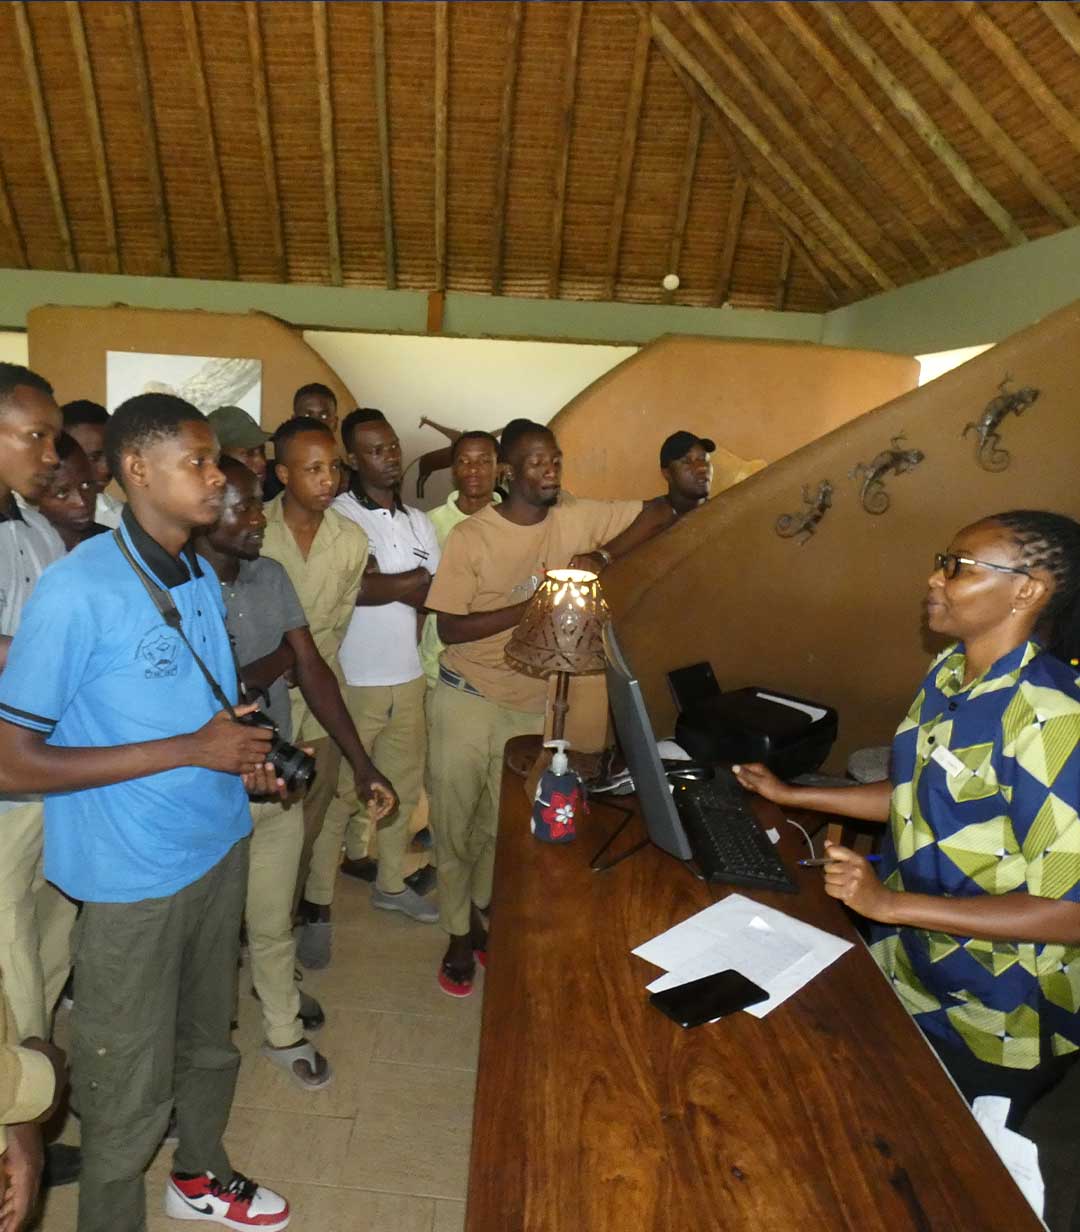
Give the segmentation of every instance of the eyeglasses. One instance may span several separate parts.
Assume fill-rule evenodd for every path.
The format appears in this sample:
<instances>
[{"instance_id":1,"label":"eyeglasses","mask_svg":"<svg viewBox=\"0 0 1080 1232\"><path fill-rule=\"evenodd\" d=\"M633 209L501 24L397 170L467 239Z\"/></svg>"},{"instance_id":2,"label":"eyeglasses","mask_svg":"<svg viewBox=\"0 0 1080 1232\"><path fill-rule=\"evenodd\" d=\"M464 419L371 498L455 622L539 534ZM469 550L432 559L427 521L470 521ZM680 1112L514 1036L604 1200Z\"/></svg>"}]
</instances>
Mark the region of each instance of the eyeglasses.
<instances>
[{"instance_id":1,"label":"eyeglasses","mask_svg":"<svg viewBox=\"0 0 1080 1232\"><path fill-rule=\"evenodd\" d=\"M934 571L941 571L947 580L952 580L958 576L961 565L976 566L993 570L999 572L1017 574L1030 577L1030 572L1023 569L996 564L952 553L936 553L934 557Z\"/></svg>"}]
</instances>

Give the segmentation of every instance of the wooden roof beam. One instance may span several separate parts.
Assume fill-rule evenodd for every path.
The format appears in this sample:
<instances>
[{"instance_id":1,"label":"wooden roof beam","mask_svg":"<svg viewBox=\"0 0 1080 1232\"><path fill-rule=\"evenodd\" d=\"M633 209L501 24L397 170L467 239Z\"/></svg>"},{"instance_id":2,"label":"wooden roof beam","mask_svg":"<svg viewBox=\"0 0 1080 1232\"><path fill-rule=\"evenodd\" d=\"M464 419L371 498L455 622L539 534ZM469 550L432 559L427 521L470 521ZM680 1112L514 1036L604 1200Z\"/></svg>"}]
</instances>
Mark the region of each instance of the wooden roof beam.
<instances>
[{"instance_id":1,"label":"wooden roof beam","mask_svg":"<svg viewBox=\"0 0 1080 1232\"><path fill-rule=\"evenodd\" d=\"M784 311L789 285L792 260L792 248L789 242L785 239L782 246L780 263L774 307L776 311Z\"/></svg>"},{"instance_id":2,"label":"wooden roof beam","mask_svg":"<svg viewBox=\"0 0 1080 1232\"><path fill-rule=\"evenodd\" d=\"M23 235L15 214L6 179L0 166L0 227L7 231L13 248L17 265L21 268L27 267L28 263L27 252Z\"/></svg>"},{"instance_id":3,"label":"wooden roof beam","mask_svg":"<svg viewBox=\"0 0 1080 1232\"><path fill-rule=\"evenodd\" d=\"M659 18L655 10L651 10L654 35L668 48L686 71L706 93L717 107L742 135L747 142L774 170L801 199L823 227L863 270L882 288L892 288L895 283L838 220L758 126L719 85L708 71L680 40Z\"/></svg>"},{"instance_id":4,"label":"wooden roof beam","mask_svg":"<svg viewBox=\"0 0 1080 1232\"><path fill-rule=\"evenodd\" d=\"M77 0L68 0L66 5L74 52L78 69L89 131L91 155L93 159L101 204L109 272L119 273L121 269L115 212L103 135L100 111L81 7Z\"/></svg>"},{"instance_id":5,"label":"wooden roof beam","mask_svg":"<svg viewBox=\"0 0 1080 1232\"><path fill-rule=\"evenodd\" d=\"M338 209L336 153L334 134L334 116L331 89L326 0L313 0L310 6L313 24L316 77L319 98L320 140L324 193L327 221L328 261L331 285L343 285L343 276Z\"/></svg>"},{"instance_id":6,"label":"wooden roof beam","mask_svg":"<svg viewBox=\"0 0 1080 1232\"><path fill-rule=\"evenodd\" d=\"M721 306L729 300L732 275L748 192L748 182L743 175L737 173L733 186L732 195L729 205L713 301L716 306Z\"/></svg>"},{"instance_id":7,"label":"wooden roof beam","mask_svg":"<svg viewBox=\"0 0 1080 1232\"><path fill-rule=\"evenodd\" d=\"M1080 119L1062 103L1043 78L1023 55L1009 36L1002 31L985 9L973 0L957 5L984 44L994 53L1016 81L1023 88L1045 117L1076 150L1080 150Z\"/></svg>"},{"instance_id":8,"label":"wooden roof beam","mask_svg":"<svg viewBox=\"0 0 1080 1232\"><path fill-rule=\"evenodd\" d=\"M744 16L738 5L729 5L724 9L726 18L737 37L753 51L762 67L798 110L800 122L813 132L838 163L837 167L851 182L861 185L866 196L879 202L896 229L906 232L912 243L936 272L944 272L946 265L910 217L876 181L872 173L836 131L797 79L786 69L754 27ZM911 266L904 255L896 250L906 266Z\"/></svg>"},{"instance_id":9,"label":"wooden roof beam","mask_svg":"<svg viewBox=\"0 0 1080 1232\"><path fill-rule=\"evenodd\" d=\"M667 271L678 274L696 171L703 121L701 108L692 101L677 209L673 221ZM675 292L664 290L664 301L670 303L674 301Z\"/></svg>"},{"instance_id":10,"label":"wooden roof beam","mask_svg":"<svg viewBox=\"0 0 1080 1232\"><path fill-rule=\"evenodd\" d=\"M573 0L563 7L568 11L562 95L560 109L560 132L557 144L554 174L551 247L548 287L548 297L558 298L560 280L565 209L565 199L576 87L583 5L583 0Z\"/></svg>"},{"instance_id":11,"label":"wooden roof beam","mask_svg":"<svg viewBox=\"0 0 1080 1232\"><path fill-rule=\"evenodd\" d=\"M613 301L617 281L623 229L638 137L648 61L652 41L650 20L641 15L633 56L612 212L608 236L608 247L603 294L604 299Z\"/></svg>"},{"instance_id":12,"label":"wooden roof beam","mask_svg":"<svg viewBox=\"0 0 1080 1232\"><path fill-rule=\"evenodd\" d=\"M723 66L727 74L740 83L753 101L759 113L765 116L779 135L786 150L797 151L806 165L872 237L873 242L895 263L914 274L906 257L884 233L880 226L824 160L820 158L749 71L743 61L726 43L698 6L683 0L676 0L675 7ZM819 202L821 208L815 210L824 222L826 214L854 258L883 289L894 289L896 282L870 255L824 204ZM779 151L758 146L762 153L780 170L775 158ZM788 170L797 176L790 164Z\"/></svg>"},{"instance_id":13,"label":"wooden roof beam","mask_svg":"<svg viewBox=\"0 0 1080 1232\"><path fill-rule=\"evenodd\" d=\"M35 48L26 5L22 0L13 0L12 6L33 115L43 169L67 269L72 272L78 268L68 216L61 189L47 112L38 68Z\"/></svg>"},{"instance_id":14,"label":"wooden roof beam","mask_svg":"<svg viewBox=\"0 0 1080 1232\"><path fill-rule=\"evenodd\" d=\"M1062 3L1058 0L1040 0L1039 7L1076 54L1080 56L1080 18L1071 4Z\"/></svg>"},{"instance_id":15,"label":"wooden roof beam","mask_svg":"<svg viewBox=\"0 0 1080 1232\"><path fill-rule=\"evenodd\" d=\"M237 279L237 268L233 238L225 202L221 166L211 108L197 16L192 0L180 0L179 6L183 23L198 110L203 126L203 133L207 151L207 181L223 247L227 279Z\"/></svg>"},{"instance_id":16,"label":"wooden roof beam","mask_svg":"<svg viewBox=\"0 0 1080 1232\"><path fill-rule=\"evenodd\" d=\"M1080 224L1080 218L1028 157L998 123L958 73L915 27L893 0L871 0L872 7L879 18L959 108L997 157L1009 167L1027 189L1052 217L1068 227Z\"/></svg>"},{"instance_id":17,"label":"wooden roof beam","mask_svg":"<svg viewBox=\"0 0 1080 1232\"><path fill-rule=\"evenodd\" d=\"M268 85L258 0L245 0L249 57L251 63L253 98L270 220L270 235L278 281L288 281L288 268L271 120L269 106Z\"/></svg>"},{"instance_id":18,"label":"wooden roof beam","mask_svg":"<svg viewBox=\"0 0 1080 1232\"><path fill-rule=\"evenodd\" d=\"M824 17L834 33L860 63L963 190L1013 246L1023 244L1027 238L1011 216L978 179L912 94L889 69L873 49L851 25L833 0L817 0L814 11Z\"/></svg>"},{"instance_id":19,"label":"wooden roof beam","mask_svg":"<svg viewBox=\"0 0 1080 1232\"><path fill-rule=\"evenodd\" d=\"M435 202L434 236L435 240L435 291L445 291L447 284L447 207L449 68L449 9L447 0L437 0L435 7L435 104L434 108Z\"/></svg>"},{"instance_id":20,"label":"wooden roof beam","mask_svg":"<svg viewBox=\"0 0 1080 1232\"><path fill-rule=\"evenodd\" d=\"M510 160L512 148L513 117L520 50L520 39L524 13L524 0L516 0L504 7L507 12L506 40L504 51L504 73L497 143L497 160L492 235L491 273L492 294L501 294L504 274L505 239L505 218L508 195Z\"/></svg>"},{"instance_id":21,"label":"wooden roof beam","mask_svg":"<svg viewBox=\"0 0 1080 1232\"><path fill-rule=\"evenodd\" d=\"M138 8L138 0L130 0L121 7L131 51L137 102L141 118L145 144L142 153L147 170L159 229L159 257L163 274L168 276L174 273L170 219L162 169L145 49Z\"/></svg>"},{"instance_id":22,"label":"wooden roof beam","mask_svg":"<svg viewBox=\"0 0 1080 1232\"><path fill-rule=\"evenodd\" d=\"M967 241L967 224L961 215L940 192L900 135L855 78L808 24L801 11L802 6L785 0L777 0L769 5L769 12L782 20L846 99L881 144L896 160L912 183L918 186L925 199L953 232Z\"/></svg>"},{"instance_id":23,"label":"wooden roof beam","mask_svg":"<svg viewBox=\"0 0 1080 1232\"><path fill-rule=\"evenodd\" d=\"M388 103L387 98L387 69L384 0L377 0L371 7L374 69L373 77L380 158L380 190L383 220L385 276L387 289L397 289L396 248L394 227Z\"/></svg>"}]
</instances>

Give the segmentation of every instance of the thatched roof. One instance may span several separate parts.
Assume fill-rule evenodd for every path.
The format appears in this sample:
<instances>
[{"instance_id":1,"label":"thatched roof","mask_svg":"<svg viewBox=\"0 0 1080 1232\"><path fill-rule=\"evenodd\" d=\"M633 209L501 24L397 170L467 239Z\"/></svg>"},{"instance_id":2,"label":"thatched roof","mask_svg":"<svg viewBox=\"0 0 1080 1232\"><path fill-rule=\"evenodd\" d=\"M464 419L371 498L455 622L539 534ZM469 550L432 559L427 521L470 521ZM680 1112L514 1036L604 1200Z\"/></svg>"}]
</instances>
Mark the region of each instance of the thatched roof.
<instances>
[{"instance_id":1,"label":"thatched roof","mask_svg":"<svg viewBox=\"0 0 1080 1232\"><path fill-rule=\"evenodd\" d=\"M1078 223L1080 192L1080 11L1074 3L545 3L94 2L0 4L0 266L498 293L523 296L820 310L915 280ZM673 295L660 287L669 270L682 279Z\"/></svg>"}]
</instances>

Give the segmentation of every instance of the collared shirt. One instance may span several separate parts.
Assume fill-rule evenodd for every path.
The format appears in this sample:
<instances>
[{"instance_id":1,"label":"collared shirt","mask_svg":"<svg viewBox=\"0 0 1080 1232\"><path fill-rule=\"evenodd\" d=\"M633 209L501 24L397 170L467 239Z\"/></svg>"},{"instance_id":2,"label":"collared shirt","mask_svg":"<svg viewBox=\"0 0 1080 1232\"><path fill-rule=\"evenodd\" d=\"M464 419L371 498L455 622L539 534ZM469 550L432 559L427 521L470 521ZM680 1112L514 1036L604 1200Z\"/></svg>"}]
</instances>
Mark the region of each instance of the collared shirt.
<instances>
[{"instance_id":1,"label":"collared shirt","mask_svg":"<svg viewBox=\"0 0 1080 1232\"><path fill-rule=\"evenodd\" d=\"M46 571L27 604L0 680L0 719L46 735L49 745L68 747L114 747L190 733L206 724L220 709L210 687L178 633L165 623L111 534L94 537ZM191 765L107 786L45 795L45 876L72 898L103 902L126 902L172 895L205 874L252 828L247 797L240 777ZM141 528L128 508L120 529L134 556L169 594L181 616L185 633L230 701L237 698L237 680L217 577L188 547L175 559Z\"/></svg>"},{"instance_id":2,"label":"collared shirt","mask_svg":"<svg viewBox=\"0 0 1080 1232\"><path fill-rule=\"evenodd\" d=\"M332 509L327 510L305 559L285 521L282 493L264 506L267 521L262 550L262 556L276 560L284 567L297 594L319 653L342 681L338 652L354 609L369 551L368 539L361 529ZM308 741L326 737L325 731L310 712L299 690L292 690L293 740Z\"/></svg>"},{"instance_id":3,"label":"collared shirt","mask_svg":"<svg viewBox=\"0 0 1080 1232\"><path fill-rule=\"evenodd\" d=\"M264 557L253 560L241 560L235 581L220 583L226 610L226 621L238 662L242 668L276 650L287 632L307 626L307 619L288 575L280 562ZM275 723L282 739L292 741L292 726L289 690L284 678L280 677L269 687L267 703L263 709Z\"/></svg>"},{"instance_id":4,"label":"collared shirt","mask_svg":"<svg viewBox=\"0 0 1080 1232\"><path fill-rule=\"evenodd\" d=\"M95 510L95 521L106 528L116 528L120 523L125 506L125 502L118 499L105 490L97 495Z\"/></svg>"},{"instance_id":5,"label":"collared shirt","mask_svg":"<svg viewBox=\"0 0 1080 1232\"><path fill-rule=\"evenodd\" d=\"M1017 892L1080 903L1080 692L1073 671L1029 641L996 662L977 680L963 687L966 659L961 643L949 648L934 663L894 740L892 758L893 792L888 836L884 845L881 875L887 888L954 898ZM918 929L875 926L873 953L924 1032L955 1049L966 1047L984 1062L1028 1070L1040 1060L1040 1028L1055 1055L1080 1048L1080 946L982 940Z\"/></svg>"},{"instance_id":6,"label":"collared shirt","mask_svg":"<svg viewBox=\"0 0 1080 1232\"><path fill-rule=\"evenodd\" d=\"M417 610L405 603L395 602L376 606L357 607L353 613L339 655L346 682L352 686L387 686L407 683L423 675L418 650ZM396 574L423 567L433 574L439 562L440 552L434 528L425 512L396 501L393 509L386 509L366 498L361 500L350 491L335 499L333 508L363 528L370 542L372 555L382 574Z\"/></svg>"},{"instance_id":7,"label":"collared shirt","mask_svg":"<svg viewBox=\"0 0 1080 1232\"><path fill-rule=\"evenodd\" d=\"M419 649L421 664L430 686L434 686L439 676L440 659L445 647L438 636L436 615L430 613L425 621ZM457 525L471 516L462 512L458 506L459 491L453 490L444 504L429 512L428 516L435 530L440 551L444 548L449 533ZM499 504L502 500L501 494L494 491L491 504Z\"/></svg>"}]
</instances>

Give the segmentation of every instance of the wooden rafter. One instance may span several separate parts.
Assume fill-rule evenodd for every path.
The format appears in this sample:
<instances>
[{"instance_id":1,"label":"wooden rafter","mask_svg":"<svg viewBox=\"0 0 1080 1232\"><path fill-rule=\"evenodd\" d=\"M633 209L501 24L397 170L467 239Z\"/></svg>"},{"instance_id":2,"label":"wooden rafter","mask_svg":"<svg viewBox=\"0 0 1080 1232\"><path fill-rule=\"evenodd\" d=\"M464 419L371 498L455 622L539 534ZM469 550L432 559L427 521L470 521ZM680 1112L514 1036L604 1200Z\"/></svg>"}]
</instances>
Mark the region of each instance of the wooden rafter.
<instances>
[{"instance_id":1,"label":"wooden rafter","mask_svg":"<svg viewBox=\"0 0 1080 1232\"><path fill-rule=\"evenodd\" d=\"M0 226L8 232L15 255L16 262L19 267L25 268L28 263L27 251L23 235L16 216L2 166L0 166Z\"/></svg>"},{"instance_id":2,"label":"wooden rafter","mask_svg":"<svg viewBox=\"0 0 1080 1232\"><path fill-rule=\"evenodd\" d=\"M32 108L42 164L67 269L73 271L78 268L66 207L63 198L33 40L26 5L22 0L13 0L13 8L25 75Z\"/></svg>"},{"instance_id":3,"label":"wooden rafter","mask_svg":"<svg viewBox=\"0 0 1080 1232\"><path fill-rule=\"evenodd\" d=\"M288 278L288 268L272 129L269 106L268 85L258 0L245 0L249 57L251 63L253 99L261 153L270 224L270 234L278 280L284 283Z\"/></svg>"},{"instance_id":4,"label":"wooden rafter","mask_svg":"<svg viewBox=\"0 0 1080 1232\"><path fill-rule=\"evenodd\" d=\"M994 154L1012 170L1019 180L1052 217L1067 226L1080 225L1080 219L1060 194L998 123L958 73L915 27L893 0L871 0L871 5L878 17L960 109Z\"/></svg>"},{"instance_id":5,"label":"wooden rafter","mask_svg":"<svg viewBox=\"0 0 1080 1232\"><path fill-rule=\"evenodd\" d=\"M387 289L396 289L397 283L395 231L394 227L388 102L387 97L387 70L385 24L385 15L382 0L378 0L371 6L374 70L373 76L380 157L380 183L383 221L385 276Z\"/></svg>"},{"instance_id":6,"label":"wooden rafter","mask_svg":"<svg viewBox=\"0 0 1080 1232\"><path fill-rule=\"evenodd\" d=\"M792 246L794 253L799 255L811 274L825 292L831 303L839 304L839 296L821 267L803 241L801 222L777 196L765 181L759 177L751 182L752 191L773 219L781 233Z\"/></svg>"},{"instance_id":7,"label":"wooden rafter","mask_svg":"<svg viewBox=\"0 0 1080 1232\"><path fill-rule=\"evenodd\" d=\"M651 46L651 24L647 18L639 17L637 37L634 49L611 219L608 234L608 249L602 298L609 300L613 299L617 280L623 229L638 136L648 60Z\"/></svg>"},{"instance_id":8,"label":"wooden rafter","mask_svg":"<svg viewBox=\"0 0 1080 1232\"><path fill-rule=\"evenodd\" d=\"M1043 78L1017 48L1014 42L993 20L987 11L973 0L967 0L957 6L982 41L996 56L1017 82L1026 92L1045 117L1076 150L1080 151L1080 119L1062 103Z\"/></svg>"},{"instance_id":9,"label":"wooden rafter","mask_svg":"<svg viewBox=\"0 0 1080 1232\"><path fill-rule=\"evenodd\" d=\"M524 8L524 0L515 0L504 7L507 13L506 41L504 51L504 71L497 144L497 160L492 234L491 279L493 294L501 294L504 273L505 237L505 220L508 191L515 96Z\"/></svg>"},{"instance_id":10,"label":"wooden rafter","mask_svg":"<svg viewBox=\"0 0 1080 1232\"><path fill-rule=\"evenodd\" d=\"M703 122L701 108L691 102L691 108L678 202L673 222L667 270L678 275L682 250L696 171ZM665 302L674 302L675 291L664 291Z\"/></svg>"},{"instance_id":11,"label":"wooden rafter","mask_svg":"<svg viewBox=\"0 0 1080 1232\"><path fill-rule=\"evenodd\" d=\"M155 213L159 228L160 262L163 275L171 275L174 271L170 220L162 170L149 76L137 0L129 0L122 8L131 53L136 97L141 118L144 140L143 155L154 199Z\"/></svg>"},{"instance_id":12,"label":"wooden rafter","mask_svg":"<svg viewBox=\"0 0 1080 1232\"><path fill-rule=\"evenodd\" d=\"M435 63L434 144L435 166L434 186L435 290L445 291L447 283L447 216L449 73L449 9L447 0L437 0L435 7Z\"/></svg>"},{"instance_id":13,"label":"wooden rafter","mask_svg":"<svg viewBox=\"0 0 1080 1232\"><path fill-rule=\"evenodd\" d=\"M760 128L719 84L705 67L682 42L657 16L656 10L651 10L654 35L662 42L761 158L765 160L816 217L821 225L863 270L882 288L895 285L888 275L840 222Z\"/></svg>"},{"instance_id":14,"label":"wooden rafter","mask_svg":"<svg viewBox=\"0 0 1080 1232\"><path fill-rule=\"evenodd\" d=\"M202 50L197 14L191 0L181 0L179 6L183 22L188 54L196 96L197 108L202 124L207 153L207 181L223 245L227 278L234 279L238 276L233 238L226 207L220 161Z\"/></svg>"},{"instance_id":15,"label":"wooden rafter","mask_svg":"<svg viewBox=\"0 0 1080 1232\"><path fill-rule=\"evenodd\" d=\"M563 7L568 11L565 56L560 114L560 129L557 143L553 191L552 228L548 292L549 298L557 298L559 290L565 210L565 199L573 118L583 5L583 0L574 0Z\"/></svg>"},{"instance_id":16,"label":"wooden rafter","mask_svg":"<svg viewBox=\"0 0 1080 1232\"><path fill-rule=\"evenodd\" d=\"M119 273L121 268L115 213L101 121L100 110L81 7L78 0L67 0L66 6L74 51L82 90L90 140L90 150L94 165L101 205L109 272Z\"/></svg>"},{"instance_id":17,"label":"wooden rafter","mask_svg":"<svg viewBox=\"0 0 1080 1232\"><path fill-rule=\"evenodd\" d=\"M1025 243L1027 238L1008 212L979 180L913 95L888 68L874 50L850 24L840 9L830 0L818 0L814 10L826 19L832 30L872 77L891 102L961 187L1012 245Z\"/></svg>"},{"instance_id":18,"label":"wooden rafter","mask_svg":"<svg viewBox=\"0 0 1080 1232\"><path fill-rule=\"evenodd\" d=\"M770 13L781 19L811 55L818 66L845 97L882 145L896 160L908 179L919 188L926 200L953 232L962 236L967 228L964 219L940 192L898 132L872 100L856 79L806 22L799 5L783 0L777 0L769 6Z\"/></svg>"},{"instance_id":19,"label":"wooden rafter","mask_svg":"<svg viewBox=\"0 0 1080 1232\"><path fill-rule=\"evenodd\" d=\"M1080 55L1080 17L1070 3L1063 3L1059 0L1040 0L1040 8L1077 55Z\"/></svg>"},{"instance_id":20,"label":"wooden rafter","mask_svg":"<svg viewBox=\"0 0 1080 1232\"><path fill-rule=\"evenodd\" d=\"M336 152L334 136L334 116L331 89L326 0L312 0L311 7L313 26L316 78L319 98L320 140L324 193L327 222L328 260L331 284L341 286L343 277L338 210Z\"/></svg>"},{"instance_id":21,"label":"wooden rafter","mask_svg":"<svg viewBox=\"0 0 1080 1232\"><path fill-rule=\"evenodd\" d=\"M753 101L759 115L764 115L780 137L784 149L798 152L804 163L872 237L872 242L902 268L911 269L907 258L885 234L877 222L843 183L837 175L794 128L781 110L748 70L742 58L727 45L699 7L684 0L677 0L675 7L690 25L725 69L725 80L728 75L739 83ZM877 263L827 206L818 199L818 204L811 206L820 219L838 236L854 258L883 289L893 289L896 284L893 278ZM757 130L753 137L750 128L742 128L746 137L787 179L790 174L799 177L789 162L781 172L781 164L787 160L747 114L746 121ZM808 185L802 184L807 194L813 195ZM732 99L732 112L729 118L733 118L736 105Z\"/></svg>"},{"instance_id":22,"label":"wooden rafter","mask_svg":"<svg viewBox=\"0 0 1080 1232\"><path fill-rule=\"evenodd\" d=\"M778 312L784 309L788 291L792 260L792 249L790 243L785 239L782 247L774 307Z\"/></svg>"},{"instance_id":23,"label":"wooden rafter","mask_svg":"<svg viewBox=\"0 0 1080 1232\"><path fill-rule=\"evenodd\" d=\"M722 306L730 296L732 274L743 220L748 192L748 182L741 174L737 174L734 183L725 227L724 238L720 256L714 298L714 303L718 306Z\"/></svg>"},{"instance_id":24,"label":"wooden rafter","mask_svg":"<svg viewBox=\"0 0 1080 1232\"><path fill-rule=\"evenodd\" d=\"M935 271L942 272L947 267L926 238L904 210L876 182L872 173L836 131L794 75L789 73L754 27L743 15L738 5L725 6L725 17L735 35L752 50L763 68L783 94L798 110L800 123L812 132L835 159L838 169L850 182L861 187L864 198L876 201L889 216L895 229L906 232L911 241Z\"/></svg>"}]
</instances>

